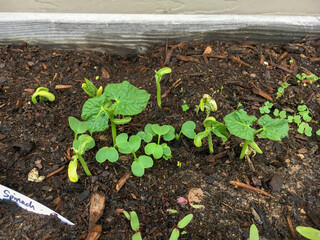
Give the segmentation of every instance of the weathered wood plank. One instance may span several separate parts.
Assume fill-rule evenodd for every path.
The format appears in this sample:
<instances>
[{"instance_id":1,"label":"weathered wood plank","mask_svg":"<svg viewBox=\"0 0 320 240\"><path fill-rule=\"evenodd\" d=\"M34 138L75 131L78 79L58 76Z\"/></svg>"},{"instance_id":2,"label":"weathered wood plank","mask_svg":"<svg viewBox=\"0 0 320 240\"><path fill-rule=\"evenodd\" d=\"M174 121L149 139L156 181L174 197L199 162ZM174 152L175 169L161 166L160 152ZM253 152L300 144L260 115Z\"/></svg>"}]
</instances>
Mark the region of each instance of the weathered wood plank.
<instances>
[{"instance_id":1,"label":"weathered wood plank","mask_svg":"<svg viewBox=\"0 0 320 240\"><path fill-rule=\"evenodd\" d=\"M300 40L307 35L311 38L320 38L320 18L309 16L280 16L258 15L154 15L92 14L14 13L0 13L0 44L18 44L26 41L31 44L44 45L65 49L73 49L106 51L111 53L124 54L135 52L142 52L154 44L168 40L188 41L235 40L248 40L270 42L282 42Z\"/></svg>"}]
</instances>

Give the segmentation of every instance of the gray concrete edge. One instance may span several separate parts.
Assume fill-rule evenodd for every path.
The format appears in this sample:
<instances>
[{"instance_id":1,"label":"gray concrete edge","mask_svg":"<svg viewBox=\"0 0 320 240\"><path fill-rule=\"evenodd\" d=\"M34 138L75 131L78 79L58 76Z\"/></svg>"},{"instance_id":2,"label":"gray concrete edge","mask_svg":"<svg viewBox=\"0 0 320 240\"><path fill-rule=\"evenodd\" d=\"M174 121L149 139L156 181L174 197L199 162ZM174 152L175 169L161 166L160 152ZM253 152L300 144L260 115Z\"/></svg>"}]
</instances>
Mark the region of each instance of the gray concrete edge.
<instances>
[{"instance_id":1,"label":"gray concrete edge","mask_svg":"<svg viewBox=\"0 0 320 240\"><path fill-rule=\"evenodd\" d=\"M284 16L262 15L160 15L138 14L77 14L55 13L0 13L0 44L18 44L25 42L32 44L42 45L65 49L96 50L119 54L142 52L156 43L161 43L167 40L188 41L241 41L246 40L268 42L280 42L299 41L307 36L312 39L320 38L320 17L308 16Z\"/></svg>"}]
</instances>

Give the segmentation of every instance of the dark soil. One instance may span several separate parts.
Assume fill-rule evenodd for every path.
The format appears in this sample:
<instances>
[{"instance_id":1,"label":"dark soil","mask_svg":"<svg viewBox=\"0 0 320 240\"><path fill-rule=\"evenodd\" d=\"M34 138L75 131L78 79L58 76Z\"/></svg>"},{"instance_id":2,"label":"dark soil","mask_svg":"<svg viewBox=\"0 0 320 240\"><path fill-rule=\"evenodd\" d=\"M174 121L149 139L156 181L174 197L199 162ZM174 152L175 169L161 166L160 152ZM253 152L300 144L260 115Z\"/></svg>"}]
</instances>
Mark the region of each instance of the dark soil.
<instances>
[{"instance_id":1,"label":"dark soil","mask_svg":"<svg viewBox=\"0 0 320 240\"><path fill-rule=\"evenodd\" d=\"M302 72L320 75L320 41L305 41L300 43L279 45L271 44L243 43L173 44L157 46L146 53L125 58L97 52L64 51L24 45L18 47L10 46L0 46L0 183L24 194L52 209L73 222L76 226L69 226L53 218L29 213L5 201L0 202L0 239L85 239L88 232L90 198L94 192L106 196L105 209L97 224L103 225L100 239L130 239L133 234L129 223L120 210L136 211L140 220L143 239L168 239L173 228L181 218L190 213L194 213L194 220L184 229L188 232L180 239L248 239L250 224L255 223L262 239L294 239L294 233L290 232L290 221L294 229L298 225L320 228L320 162L319 138L314 131L319 129L320 113L320 82L298 84L294 75ZM87 177L79 167L80 178L78 183L70 183L66 170L70 159L73 135L68 125L68 115L80 119L82 106L88 97L81 88L84 77L92 80L99 86L126 80L151 94L150 101L146 109L128 124L118 127L118 132L134 134L142 130L147 123L171 124L178 130L185 121L192 120L197 123L196 132L203 131L202 123L206 113L193 111L204 93L211 94L218 104L218 111L212 114L219 121L223 121L223 116L237 109L239 102L250 115L261 116L259 109L266 100L272 101L276 108L294 113L302 100L308 106L313 115L313 134L311 138L298 133L296 125L290 124L289 136L278 142L258 138L257 143L264 152L251 157L256 171L251 171L246 160L239 160L241 139L232 136L224 145L220 138L214 137L214 153L210 156L206 141L201 148L194 147L192 140L183 137L180 142L170 141L173 157L169 160L160 159L140 178L131 175L120 191L116 192L116 184L130 169L132 159L130 155L122 155L117 163L106 162L102 164L96 163L95 154L100 147L113 145L110 130L93 134L97 145L84 155L93 177ZM163 109L157 108L154 70L164 66L172 67L172 75L163 77L162 90L167 95L163 98ZM192 188L200 188L204 194L200 203L206 209L195 209L187 205L180 205L176 200L180 197L186 197ZM57 100L36 105L31 104L32 91L40 86L48 87L55 95ZM41 182L28 182L28 173L36 167L43 177L64 166L63 170ZM264 190L274 197L268 197L240 187L236 188L230 181L238 181ZM290 83L283 96L276 99L277 89L284 80ZM204 57L203 53L207 46L211 46L213 52ZM185 101L191 109L185 112L181 108ZM56 85L73 85L66 89L56 89ZM178 210L178 214L169 214L169 208ZM94 80L96 76L100 76L100 80ZM176 166L179 160L181 167ZM303 239L296 233L298 239Z\"/></svg>"}]
</instances>

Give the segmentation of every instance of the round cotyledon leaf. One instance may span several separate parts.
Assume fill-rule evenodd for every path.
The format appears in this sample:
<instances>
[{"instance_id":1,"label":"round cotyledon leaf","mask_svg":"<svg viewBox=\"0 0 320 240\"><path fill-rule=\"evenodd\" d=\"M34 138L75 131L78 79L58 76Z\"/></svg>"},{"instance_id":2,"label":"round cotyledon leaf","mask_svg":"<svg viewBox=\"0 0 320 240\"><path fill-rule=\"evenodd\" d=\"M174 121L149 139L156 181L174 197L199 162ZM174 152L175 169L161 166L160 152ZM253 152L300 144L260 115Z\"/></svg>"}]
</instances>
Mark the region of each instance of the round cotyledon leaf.
<instances>
[{"instance_id":1,"label":"round cotyledon leaf","mask_svg":"<svg viewBox=\"0 0 320 240\"><path fill-rule=\"evenodd\" d=\"M103 163L104 161L109 160L111 162L116 162L118 160L119 156L118 151L113 147L102 147L104 148L100 148L96 155L96 159L99 163Z\"/></svg>"}]
</instances>

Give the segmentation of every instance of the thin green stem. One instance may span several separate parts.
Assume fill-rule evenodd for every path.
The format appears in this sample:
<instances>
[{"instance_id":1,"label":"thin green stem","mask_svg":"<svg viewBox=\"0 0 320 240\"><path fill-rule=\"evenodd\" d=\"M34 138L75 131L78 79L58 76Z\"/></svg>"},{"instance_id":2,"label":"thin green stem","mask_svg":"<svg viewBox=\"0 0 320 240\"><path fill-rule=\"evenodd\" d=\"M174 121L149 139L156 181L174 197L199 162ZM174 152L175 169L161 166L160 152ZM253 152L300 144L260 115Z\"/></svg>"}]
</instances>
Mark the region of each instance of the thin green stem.
<instances>
[{"instance_id":1,"label":"thin green stem","mask_svg":"<svg viewBox=\"0 0 320 240\"><path fill-rule=\"evenodd\" d=\"M134 157L135 162L137 160L139 159L137 158L136 155L134 151L132 151L132 153Z\"/></svg>"},{"instance_id":2,"label":"thin green stem","mask_svg":"<svg viewBox=\"0 0 320 240\"><path fill-rule=\"evenodd\" d=\"M214 151L213 147L212 136L211 132L209 132L208 137L208 145L210 154L212 154Z\"/></svg>"},{"instance_id":3,"label":"thin green stem","mask_svg":"<svg viewBox=\"0 0 320 240\"><path fill-rule=\"evenodd\" d=\"M243 159L247 151L248 147L248 140L245 140L245 141L242 148L240 156L240 159Z\"/></svg>"},{"instance_id":4,"label":"thin green stem","mask_svg":"<svg viewBox=\"0 0 320 240\"><path fill-rule=\"evenodd\" d=\"M92 176L92 175L85 161L80 154L79 156L78 154L78 158L87 176Z\"/></svg>"},{"instance_id":5,"label":"thin green stem","mask_svg":"<svg viewBox=\"0 0 320 240\"><path fill-rule=\"evenodd\" d=\"M160 141L161 137L162 136L158 135L158 143L156 144L160 145Z\"/></svg>"},{"instance_id":6,"label":"thin green stem","mask_svg":"<svg viewBox=\"0 0 320 240\"><path fill-rule=\"evenodd\" d=\"M161 108L161 90L160 81L157 81L156 79L157 93L157 103L160 108Z\"/></svg>"}]
</instances>

